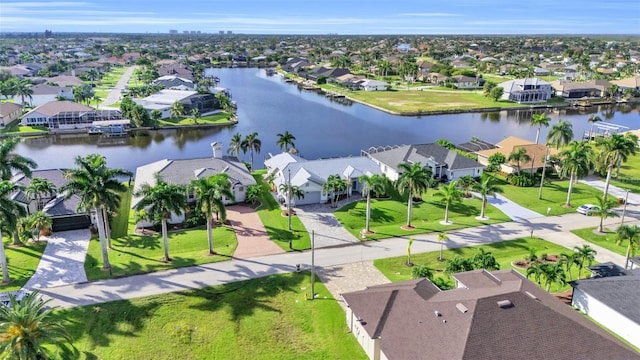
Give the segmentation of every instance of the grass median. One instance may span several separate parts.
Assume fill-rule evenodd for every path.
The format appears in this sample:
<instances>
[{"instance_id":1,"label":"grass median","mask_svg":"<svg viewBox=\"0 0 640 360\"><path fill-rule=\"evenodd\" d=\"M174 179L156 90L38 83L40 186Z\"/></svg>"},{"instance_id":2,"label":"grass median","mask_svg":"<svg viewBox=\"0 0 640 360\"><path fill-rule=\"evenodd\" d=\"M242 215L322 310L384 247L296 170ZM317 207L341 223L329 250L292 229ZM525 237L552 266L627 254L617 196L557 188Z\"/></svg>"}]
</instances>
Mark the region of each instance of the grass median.
<instances>
[{"instance_id":1,"label":"grass median","mask_svg":"<svg viewBox=\"0 0 640 360\"><path fill-rule=\"evenodd\" d=\"M618 237L614 229L604 228L605 232L601 233L597 231L597 227L586 228L573 230L571 232L583 239L591 243L623 256L626 256L628 242L624 241L621 245L616 244ZM631 257L636 256L632 251ZM634 252L638 254L638 251Z\"/></svg>"}]
</instances>

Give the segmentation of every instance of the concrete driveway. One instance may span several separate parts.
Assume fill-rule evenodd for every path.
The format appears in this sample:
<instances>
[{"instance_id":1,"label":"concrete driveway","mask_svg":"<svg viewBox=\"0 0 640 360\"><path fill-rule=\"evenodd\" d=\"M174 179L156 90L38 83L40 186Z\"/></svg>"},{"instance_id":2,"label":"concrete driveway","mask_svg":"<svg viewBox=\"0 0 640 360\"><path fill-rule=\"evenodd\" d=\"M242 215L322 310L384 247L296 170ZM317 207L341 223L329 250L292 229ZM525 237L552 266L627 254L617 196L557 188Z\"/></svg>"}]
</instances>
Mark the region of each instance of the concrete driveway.
<instances>
[{"instance_id":1,"label":"concrete driveway","mask_svg":"<svg viewBox=\"0 0 640 360\"><path fill-rule=\"evenodd\" d=\"M497 193L495 198L491 196L487 197L487 202L497 208L513 220L525 220L540 217L544 216L543 215L523 207L503 196ZM472 193L476 196L480 198L481 196L476 193Z\"/></svg>"}]
</instances>

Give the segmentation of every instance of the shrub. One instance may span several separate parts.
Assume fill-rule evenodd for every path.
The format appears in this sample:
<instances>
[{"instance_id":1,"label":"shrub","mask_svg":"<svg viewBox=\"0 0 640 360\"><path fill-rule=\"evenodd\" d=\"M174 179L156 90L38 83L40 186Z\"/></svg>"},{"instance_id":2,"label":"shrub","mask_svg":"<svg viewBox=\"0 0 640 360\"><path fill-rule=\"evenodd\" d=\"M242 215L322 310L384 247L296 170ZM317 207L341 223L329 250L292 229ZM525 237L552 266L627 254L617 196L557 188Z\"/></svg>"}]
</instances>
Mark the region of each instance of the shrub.
<instances>
[{"instance_id":1,"label":"shrub","mask_svg":"<svg viewBox=\"0 0 640 360\"><path fill-rule=\"evenodd\" d=\"M427 266L425 265L417 265L413 267L412 268L412 274L413 278L417 279L418 278L425 278L432 279L433 275L433 270Z\"/></svg>"},{"instance_id":2,"label":"shrub","mask_svg":"<svg viewBox=\"0 0 640 360\"><path fill-rule=\"evenodd\" d=\"M506 179L508 183L515 186L524 187L530 187L534 186L535 181L535 177L528 173L520 173L518 174L509 174Z\"/></svg>"},{"instance_id":3,"label":"shrub","mask_svg":"<svg viewBox=\"0 0 640 360\"><path fill-rule=\"evenodd\" d=\"M186 228L192 228L204 225L206 225L206 219L202 213L198 212L193 212L183 223L183 227Z\"/></svg>"}]
</instances>

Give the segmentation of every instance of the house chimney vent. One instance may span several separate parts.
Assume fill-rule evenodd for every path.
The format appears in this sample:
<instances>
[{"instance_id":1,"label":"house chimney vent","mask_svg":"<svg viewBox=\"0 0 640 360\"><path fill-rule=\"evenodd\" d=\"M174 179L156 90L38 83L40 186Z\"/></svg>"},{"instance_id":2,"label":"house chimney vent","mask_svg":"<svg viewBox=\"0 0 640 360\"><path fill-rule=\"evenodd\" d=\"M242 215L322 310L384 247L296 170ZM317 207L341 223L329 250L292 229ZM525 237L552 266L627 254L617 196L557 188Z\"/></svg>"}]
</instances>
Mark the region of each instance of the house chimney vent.
<instances>
[{"instance_id":1,"label":"house chimney vent","mask_svg":"<svg viewBox=\"0 0 640 360\"><path fill-rule=\"evenodd\" d=\"M463 313L463 314L468 312L468 308L464 305L462 303L458 303L456 306L456 307L459 311Z\"/></svg>"},{"instance_id":2,"label":"house chimney vent","mask_svg":"<svg viewBox=\"0 0 640 360\"><path fill-rule=\"evenodd\" d=\"M434 313L436 317L439 317L443 315L439 312L439 311L435 310Z\"/></svg>"},{"instance_id":3,"label":"house chimney vent","mask_svg":"<svg viewBox=\"0 0 640 360\"><path fill-rule=\"evenodd\" d=\"M502 301L498 301L497 303L499 307L504 309L513 307L513 305L510 300L500 300Z\"/></svg>"}]
</instances>

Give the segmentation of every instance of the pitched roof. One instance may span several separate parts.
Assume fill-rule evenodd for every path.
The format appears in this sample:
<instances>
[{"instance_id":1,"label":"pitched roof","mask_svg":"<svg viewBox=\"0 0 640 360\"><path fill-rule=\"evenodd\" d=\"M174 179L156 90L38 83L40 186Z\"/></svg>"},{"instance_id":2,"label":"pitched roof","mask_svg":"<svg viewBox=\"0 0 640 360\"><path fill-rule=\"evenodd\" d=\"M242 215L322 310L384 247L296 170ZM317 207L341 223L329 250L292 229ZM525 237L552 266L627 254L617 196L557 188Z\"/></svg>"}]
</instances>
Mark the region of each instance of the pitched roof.
<instances>
[{"instance_id":1,"label":"pitched roof","mask_svg":"<svg viewBox=\"0 0 640 360\"><path fill-rule=\"evenodd\" d=\"M51 117L61 112L71 112L75 111L80 112L87 112L95 110L88 106L77 103L70 101L52 101L39 106L29 112L24 116L26 117L33 112L37 112L45 115Z\"/></svg>"},{"instance_id":2,"label":"pitched roof","mask_svg":"<svg viewBox=\"0 0 640 360\"><path fill-rule=\"evenodd\" d=\"M503 359L528 357L554 359L633 359L639 356L612 336L513 270L493 271L478 270L454 276L465 286L441 292L426 279L377 286L342 295L346 302L371 338L381 337L381 350L390 359L421 359L427 354L429 359Z\"/></svg>"},{"instance_id":3,"label":"pitched roof","mask_svg":"<svg viewBox=\"0 0 640 360\"><path fill-rule=\"evenodd\" d=\"M370 154L371 157L385 164L389 167L398 171L398 165L401 163L423 163L427 161L434 161L440 165L446 165L449 170L465 169L472 168L480 168L484 166L479 163L465 156L461 155L454 151L443 147L435 143L426 144L405 145L394 148L376 152Z\"/></svg>"},{"instance_id":4,"label":"pitched roof","mask_svg":"<svg viewBox=\"0 0 640 360\"><path fill-rule=\"evenodd\" d=\"M634 76L632 77L626 78L618 80L612 80L611 83L614 84L618 85L619 87L630 88L640 88L640 76Z\"/></svg>"},{"instance_id":5,"label":"pitched roof","mask_svg":"<svg viewBox=\"0 0 640 360\"><path fill-rule=\"evenodd\" d=\"M14 103L8 102L1 102L0 105L0 117L3 117L21 109L23 107L19 105Z\"/></svg>"},{"instance_id":6,"label":"pitched roof","mask_svg":"<svg viewBox=\"0 0 640 360\"><path fill-rule=\"evenodd\" d=\"M312 181L322 185L329 176L337 174L344 178L349 177L358 177L363 174L382 174L379 166L373 161L367 157L359 156L357 157L352 157L325 159L310 160L301 162L292 162L286 165L282 170L283 174L291 169L291 184L298 186L304 185L308 181Z\"/></svg>"},{"instance_id":7,"label":"pitched roof","mask_svg":"<svg viewBox=\"0 0 640 360\"><path fill-rule=\"evenodd\" d=\"M520 164L522 168L534 168L544 166L544 159L546 155L547 148L542 144L536 144L531 141L512 136L509 136L496 144L497 148L479 151L475 152L480 156L487 157L487 158L495 153L500 152L508 158L511 153L517 148L524 148L531 159L529 162ZM549 147L549 154L552 155L559 153L559 150L551 147Z\"/></svg>"}]
</instances>

